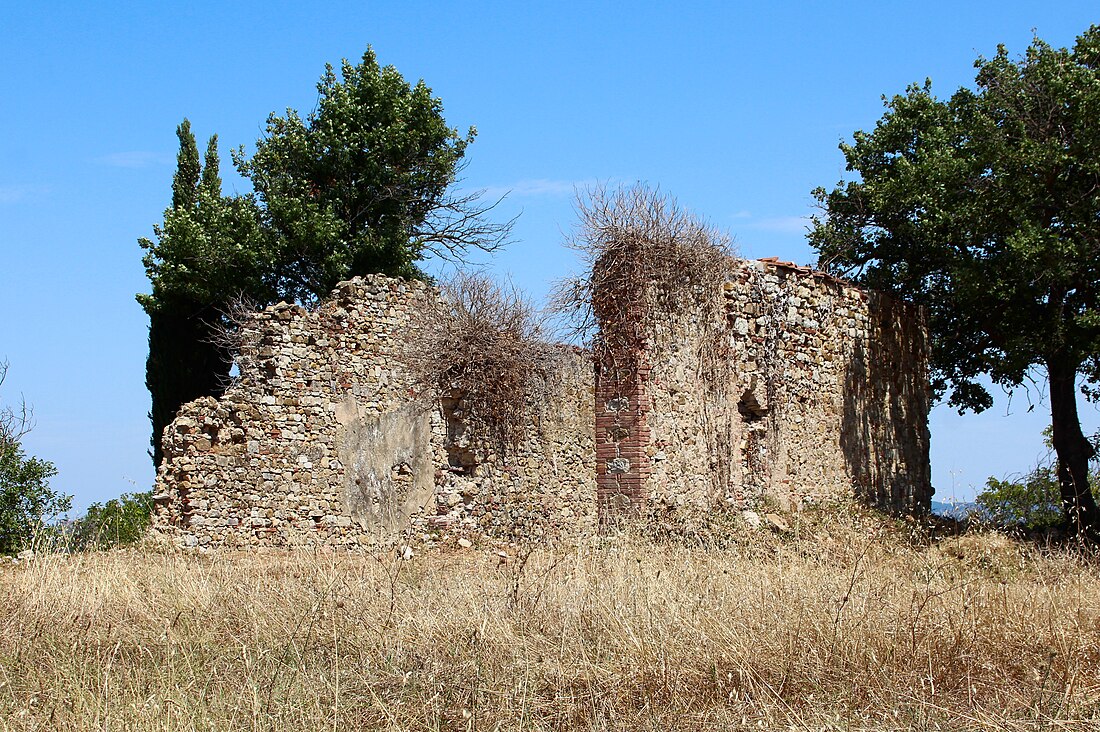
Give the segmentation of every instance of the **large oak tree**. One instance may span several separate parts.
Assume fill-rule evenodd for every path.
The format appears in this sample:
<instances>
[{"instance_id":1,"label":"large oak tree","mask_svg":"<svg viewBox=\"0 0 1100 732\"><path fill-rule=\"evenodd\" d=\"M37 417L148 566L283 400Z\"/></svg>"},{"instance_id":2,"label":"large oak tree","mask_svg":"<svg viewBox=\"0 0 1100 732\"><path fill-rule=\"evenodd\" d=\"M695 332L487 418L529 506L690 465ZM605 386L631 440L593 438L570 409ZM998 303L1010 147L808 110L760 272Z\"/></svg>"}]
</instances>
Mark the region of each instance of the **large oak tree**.
<instances>
[{"instance_id":1,"label":"large oak tree","mask_svg":"<svg viewBox=\"0 0 1100 732\"><path fill-rule=\"evenodd\" d=\"M850 170L859 178L814 192L823 209L810 235L822 268L925 306L931 333L934 386L940 394L950 389L949 403L963 411L988 409L993 399L977 377L985 375L1002 388L1017 388L1038 371L1045 375L1049 391L1053 444L1058 460L1057 474L1066 522L1078 532L1100 537L1100 514L1088 484L1088 465L1096 450L1082 432L1076 399L1078 386L1095 398L1100 380L1100 124L1100 25L1080 35L1072 49L1054 48L1036 38L1022 58L1012 59L1002 45L992 59L978 58L975 88L961 88L944 101L934 97L928 81L886 101L886 111L872 132L855 132L853 143L840 145Z\"/></svg>"},{"instance_id":2,"label":"large oak tree","mask_svg":"<svg viewBox=\"0 0 1100 732\"><path fill-rule=\"evenodd\" d=\"M250 159L240 149L233 154L239 172L251 180L265 225L279 246L277 272L280 291L288 299L311 300L327 295L341 279L369 273L422 278L418 264L429 254L461 259L470 249L493 251L504 244L511 225L493 223L485 215L495 204L481 204L479 192L456 192L455 183L477 131L472 127L463 135L446 123L441 102L422 80L411 86L394 66L381 67L369 47L358 64L343 60L339 73L329 65L317 85L317 108L304 117L290 108L283 117L272 113Z\"/></svg>"}]
</instances>

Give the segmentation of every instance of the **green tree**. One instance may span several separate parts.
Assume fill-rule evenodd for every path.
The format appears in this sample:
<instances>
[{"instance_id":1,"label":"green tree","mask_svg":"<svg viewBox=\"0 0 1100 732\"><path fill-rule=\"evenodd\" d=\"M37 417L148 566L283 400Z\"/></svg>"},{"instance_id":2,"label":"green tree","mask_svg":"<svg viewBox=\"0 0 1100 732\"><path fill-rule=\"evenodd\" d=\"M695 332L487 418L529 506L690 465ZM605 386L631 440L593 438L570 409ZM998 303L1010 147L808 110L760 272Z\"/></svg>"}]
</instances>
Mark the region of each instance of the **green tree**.
<instances>
[{"instance_id":1,"label":"green tree","mask_svg":"<svg viewBox=\"0 0 1100 732\"><path fill-rule=\"evenodd\" d=\"M177 154L177 170L173 177L171 210L194 210L198 205L198 195L201 170L198 149L195 137L191 130L191 125L189 120L185 118L177 128L176 134L179 141L179 150ZM216 145L216 138L211 138L211 142Z\"/></svg>"},{"instance_id":2,"label":"green tree","mask_svg":"<svg viewBox=\"0 0 1100 732\"><path fill-rule=\"evenodd\" d=\"M70 540L75 548L84 549L104 549L133 543L141 539L150 524L153 505L151 492L141 492L133 494L125 493L118 498L109 500L105 503L92 503L84 516L73 522L70 527L71 535Z\"/></svg>"},{"instance_id":3,"label":"green tree","mask_svg":"<svg viewBox=\"0 0 1100 732\"><path fill-rule=\"evenodd\" d=\"M961 88L945 101L932 96L930 81L885 101L886 111L872 132L855 132L852 144L841 144L848 166L860 179L814 192L825 213L815 218L810 240L820 255L818 266L925 306L932 339L932 379L939 394L951 386L949 403L963 411L988 409L993 399L977 378L984 374L1001 387L1016 388L1036 369L1046 372L1061 505L1069 526L1100 536L1100 514L1088 484L1088 464L1095 450L1081 430L1076 398L1078 376L1092 396L1100 378L1100 129L1100 31L1096 25L1079 37L1073 49L1055 49L1036 38L1023 58L1012 60L1002 45L992 59L978 58L975 89Z\"/></svg>"},{"instance_id":4,"label":"green tree","mask_svg":"<svg viewBox=\"0 0 1100 732\"><path fill-rule=\"evenodd\" d=\"M1056 464L1049 455L1020 479L1003 479L989 478L983 491L977 495L976 502L985 518L997 526L1011 530L1040 531L1054 527L1062 523L1063 518ZM1094 497L1100 490L1100 464L1094 464L1089 474L1089 483ZM1051 431L1049 427L1044 432L1045 444L1051 448ZM1090 439L1094 445L1100 444L1100 433Z\"/></svg>"},{"instance_id":5,"label":"green tree","mask_svg":"<svg viewBox=\"0 0 1100 732\"><path fill-rule=\"evenodd\" d=\"M380 67L373 51L369 47L359 64L342 61L339 78L329 65L318 84L317 108L303 119L293 108L283 117L272 114L251 158L240 149L233 154L239 172L251 180L263 213L264 224L279 242L277 272L281 296L308 301L327 295L340 280L368 273L421 277L417 263L430 254L461 258L472 248L491 252L504 244L511 224L494 224L485 217L494 204L481 206L478 194L456 194L452 188L476 131L471 127L464 136L446 124L441 103L422 80L412 87L393 66Z\"/></svg>"},{"instance_id":6,"label":"green tree","mask_svg":"<svg viewBox=\"0 0 1100 732\"><path fill-rule=\"evenodd\" d=\"M240 173L251 180L255 192L242 196L222 197L216 136L210 139L203 165L187 119L176 129L180 144L171 205L152 239L140 239L153 292L137 296L150 317L147 385L152 395L153 461L160 465L162 432L183 403L204 396L219 396L224 390L234 357L219 334L234 326L224 315L234 301L244 300L260 307L282 300L312 302L328 294L339 281L371 272L422 278L418 263L431 253L459 260L472 249L493 251L505 243L512 223L495 224L486 217L495 204L481 205L479 193L454 193L454 185L475 130L461 136L444 122L441 102L422 81L411 87L393 66L381 68L370 48L357 66L343 60L339 79L330 65L318 84L318 108L304 119L292 109L283 117L272 115L251 159L240 149L232 155Z\"/></svg>"},{"instance_id":7,"label":"green tree","mask_svg":"<svg viewBox=\"0 0 1100 732\"><path fill-rule=\"evenodd\" d=\"M0 554L17 553L28 546L36 531L71 508L71 497L60 494L49 487L49 479L57 474L53 463L27 456L19 443L0 441Z\"/></svg>"},{"instance_id":8,"label":"green tree","mask_svg":"<svg viewBox=\"0 0 1100 732\"><path fill-rule=\"evenodd\" d=\"M250 196L222 196L217 137L209 138L204 165L200 165L198 151L188 119L177 128L180 147L172 189L172 206L165 212L163 224L154 228L155 240L141 238L140 243L146 253L143 259L153 292L136 296L150 318L149 351L146 368L146 383L151 395L153 464L161 463L161 434L184 403L203 396L220 396L228 383L233 357L221 333L232 326L225 315L236 298L268 304L276 295L273 267L275 251L260 224L258 211Z\"/></svg>"},{"instance_id":9,"label":"green tree","mask_svg":"<svg viewBox=\"0 0 1100 732\"><path fill-rule=\"evenodd\" d=\"M26 456L20 440L31 429L31 413L24 403L17 408L0 404L0 555L17 553L28 546L36 531L71 508L71 497L53 491L49 486L49 479L57 473L53 463ZM7 362L0 362L0 386L4 382L8 369Z\"/></svg>"}]
</instances>

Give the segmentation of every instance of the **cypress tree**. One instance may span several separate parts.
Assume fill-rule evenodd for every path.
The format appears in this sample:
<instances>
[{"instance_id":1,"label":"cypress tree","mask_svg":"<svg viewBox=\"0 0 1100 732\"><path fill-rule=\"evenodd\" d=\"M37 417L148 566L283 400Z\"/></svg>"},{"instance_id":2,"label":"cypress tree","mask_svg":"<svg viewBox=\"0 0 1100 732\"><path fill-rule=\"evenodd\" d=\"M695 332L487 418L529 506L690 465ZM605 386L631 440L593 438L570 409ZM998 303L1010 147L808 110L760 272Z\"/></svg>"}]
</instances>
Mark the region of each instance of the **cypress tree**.
<instances>
[{"instance_id":1,"label":"cypress tree","mask_svg":"<svg viewBox=\"0 0 1100 732\"><path fill-rule=\"evenodd\" d=\"M199 185L200 197L205 197L210 201L221 197L222 181L220 174L220 162L218 148L218 137L215 133L209 139L205 153L203 166Z\"/></svg>"},{"instance_id":2,"label":"cypress tree","mask_svg":"<svg viewBox=\"0 0 1100 732\"><path fill-rule=\"evenodd\" d=\"M194 209L197 204L200 175L200 162L198 150L195 138L192 132L189 120L185 118L177 128L176 132L180 146L177 156L177 169L173 179L172 190L172 208L177 209Z\"/></svg>"},{"instance_id":3,"label":"cypress tree","mask_svg":"<svg viewBox=\"0 0 1100 732\"><path fill-rule=\"evenodd\" d=\"M221 195L220 167L216 134L209 139L205 155L205 165L200 165L198 149L189 121L185 119L177 128L179 149L172 187L172 207L165 212L164 225L155 227L158 243L143 238L140 245L148 251L145 262L153 284L153 294L141 294L137 298L150 317L149 350L146 366L146 385L151 394L152 456L155 466L159 466L162 457L161 440L164 428L173 420L183 404L204 396L220 396L224 391L232 364L232 355L216 343L215 332L222 322L221 303L209 301L206 291L209 281L218 275L207 268L222 266L218 254L220 212L226 207ZM161 259L167 251L173 252L174 266L164 270Z\"/></svg>"}]
</instances>

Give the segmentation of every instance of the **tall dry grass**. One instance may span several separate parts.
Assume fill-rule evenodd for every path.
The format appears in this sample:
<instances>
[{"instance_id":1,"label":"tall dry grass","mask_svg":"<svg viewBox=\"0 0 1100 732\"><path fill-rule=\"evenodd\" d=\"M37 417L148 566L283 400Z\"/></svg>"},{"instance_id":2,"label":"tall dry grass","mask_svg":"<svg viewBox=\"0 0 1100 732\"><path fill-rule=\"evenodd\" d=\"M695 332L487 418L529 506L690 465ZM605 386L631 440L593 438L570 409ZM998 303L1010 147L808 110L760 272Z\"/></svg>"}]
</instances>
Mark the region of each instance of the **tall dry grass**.
<instances>
[{"instance_id":1,"label":"tall dry grass","mask_svg":"<svg viewBox=\"0 0 1100 732\"><path fill-rule=\"evenodd\" d=\"M963 536L923 547L911 545L895 524L848 514L796 519L796 536L759 535L719 550L622 538L569 549L517 552L503 565L491 549L429 551L410 560L322 554L201 556L135 551L45 557L0 569L0 726L2 730L583 729L697 730L702 729L1096 729L1100 718L1100 583L1095 566L1069 553L1036 550L995 535Z\"/></svg>"}]
</instances>

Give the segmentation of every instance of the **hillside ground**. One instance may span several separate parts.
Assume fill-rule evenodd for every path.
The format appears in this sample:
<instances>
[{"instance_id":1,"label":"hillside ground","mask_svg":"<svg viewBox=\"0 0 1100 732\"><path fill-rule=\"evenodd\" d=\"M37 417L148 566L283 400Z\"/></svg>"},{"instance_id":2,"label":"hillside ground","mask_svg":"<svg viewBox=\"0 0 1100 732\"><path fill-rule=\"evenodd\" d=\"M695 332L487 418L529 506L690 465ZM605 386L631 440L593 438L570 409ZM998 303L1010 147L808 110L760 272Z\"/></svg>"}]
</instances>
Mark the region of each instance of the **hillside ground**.
<instances>
[{"instance_id":1,"label":"hillside ground","mask_svg":"<svg viewBox=\"0 0 1100 732\"><path fill-rule=\"evenodd\" d=\"M1016 542L998 534L974 532L929 539L926 528L851 509L830 509L786 517L787 531L716 525L691 540L621 535L570 547L479 546L420 549L407 561L392 549L375 554L185 554L151 548L43 557L0 565L0 730L440 730L660 730L753 729L800 730L1093 730L1100 724L1100 565L1080 552Z\"/></svg>"}]
</instances>

